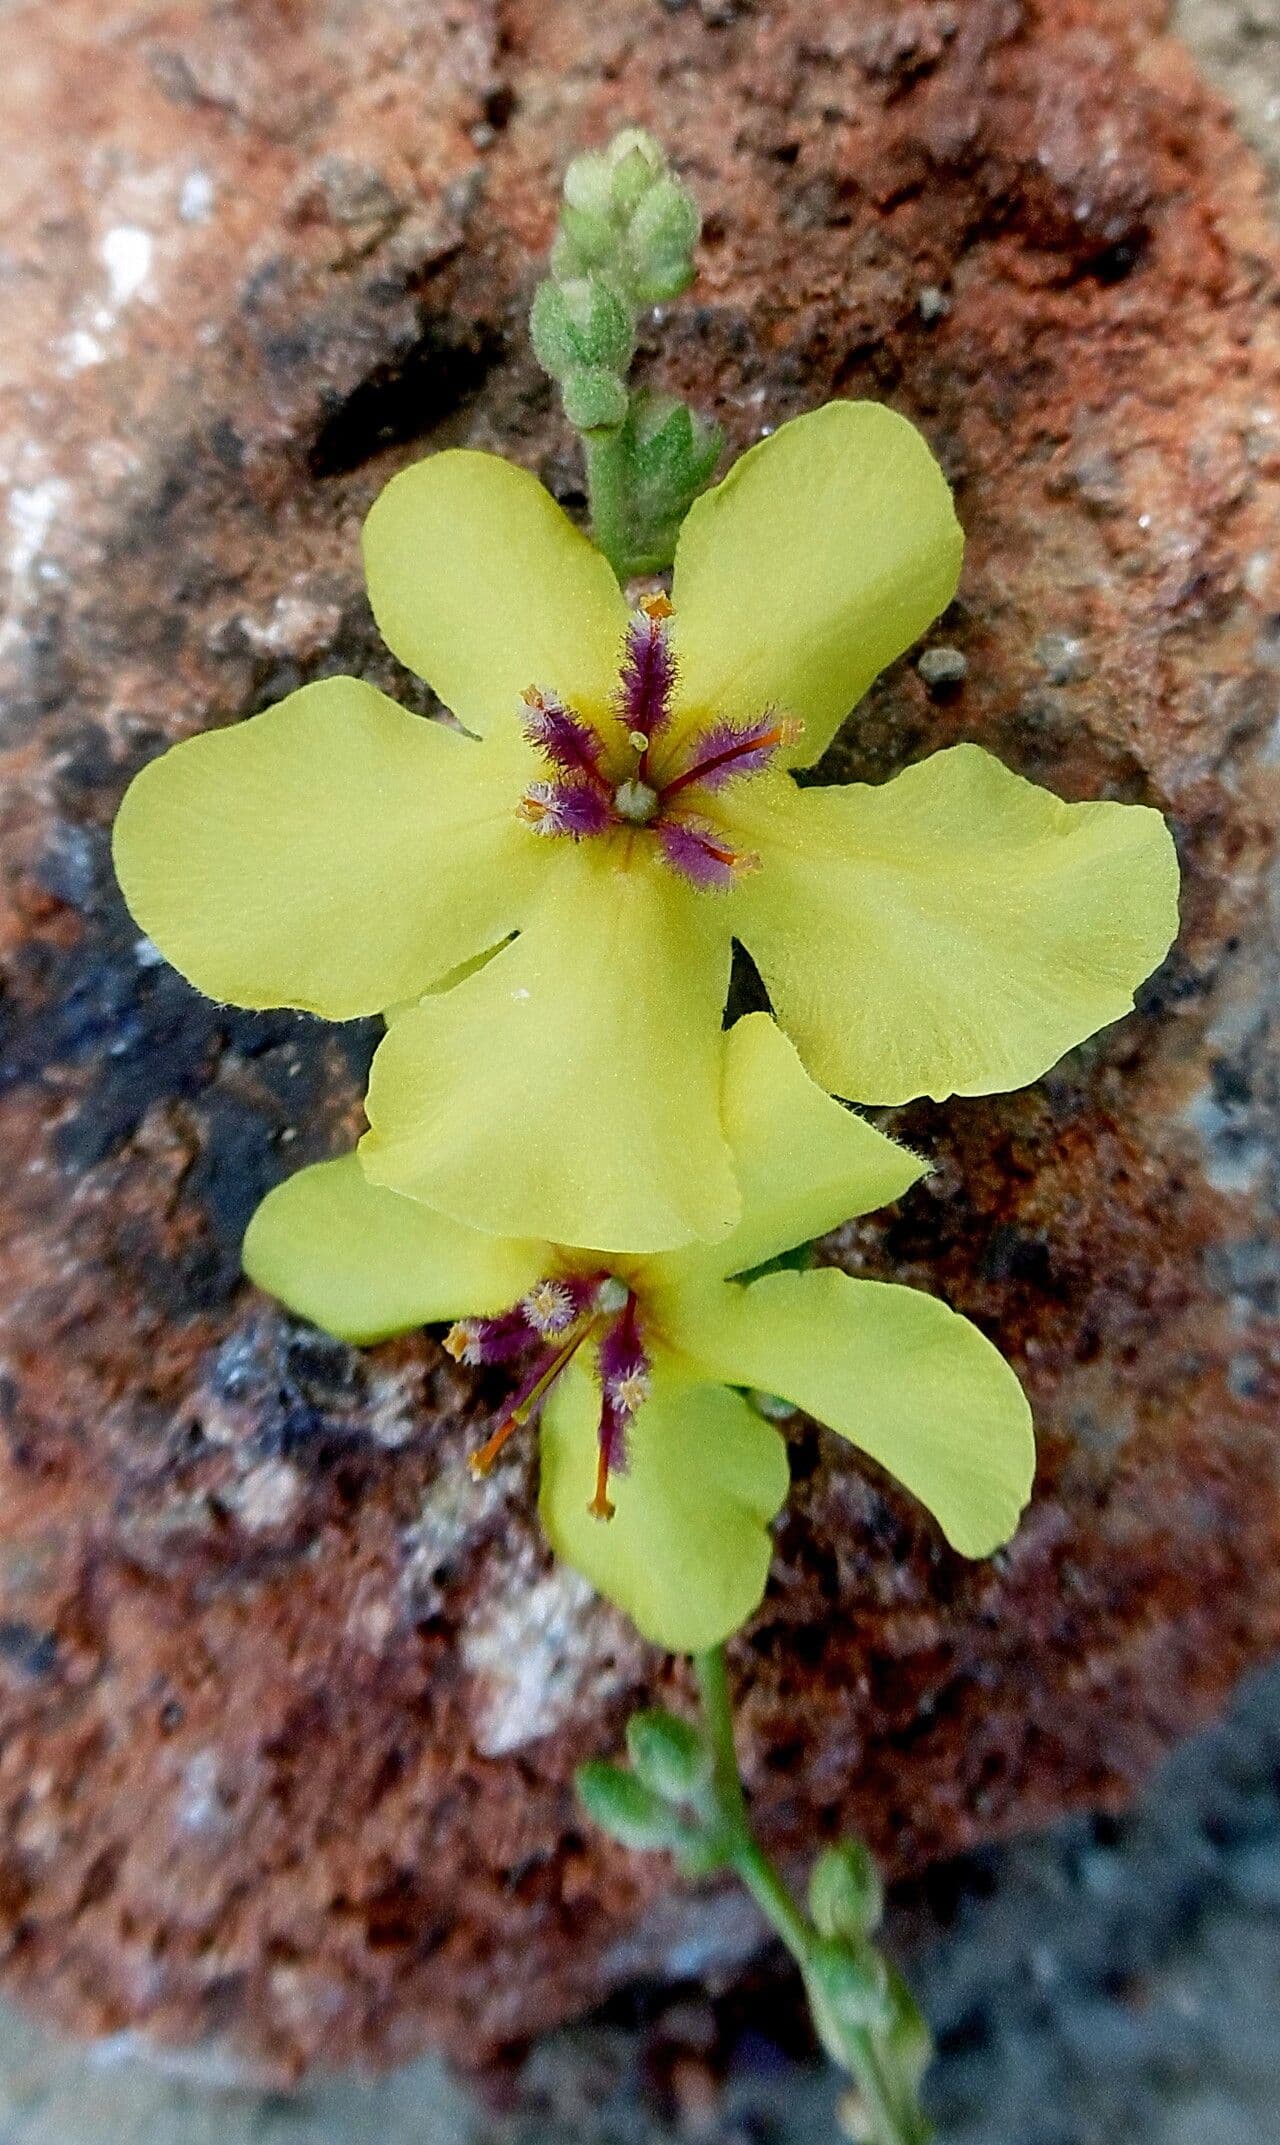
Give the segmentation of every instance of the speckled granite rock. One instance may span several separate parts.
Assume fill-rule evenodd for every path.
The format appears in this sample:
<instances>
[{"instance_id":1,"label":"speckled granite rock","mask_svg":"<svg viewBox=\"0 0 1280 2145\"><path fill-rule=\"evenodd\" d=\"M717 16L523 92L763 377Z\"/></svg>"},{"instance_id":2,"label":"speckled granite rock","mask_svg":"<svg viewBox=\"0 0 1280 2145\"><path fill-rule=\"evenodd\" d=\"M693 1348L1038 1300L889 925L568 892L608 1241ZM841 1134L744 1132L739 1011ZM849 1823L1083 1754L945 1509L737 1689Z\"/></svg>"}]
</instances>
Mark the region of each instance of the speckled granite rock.
<instances>
[{"instance_id":1,"label":"speckled granite rock","mask_svg":"<svg viewBox=\"0 0 1280 2145\"><path fill-rule=\"evenodd\" d=\"M693 1899L578 1828L568 1778L672 1672L543 1556L520 1466L473 1493L460 1463L494 1392L466 1384L428 1339L356 1357L288 1324L237 1284L238 1233L267 1183L351 1137L370 1034L207 1007L139 947L109 882L105 833L123 781L164 738L253 710L304 678L351 667L414 699L375 639L356 572L358 518L387 474L419 446L464 438L520 455L574 504L574 469L520 330L563 159L625 116L657 124L709 208L704 284L666 323L651 368L718 410L736 442L832 392L882 394L921 420L954 475L971 545L961 600L933 637L968 660L946 693L900 665L840 750L845 770L878 776L940 743L973 736L1065 794L1146 798L1173 813L1189 873L1182 942L1139 1013L1026 1096L893 1114L940 1167L899 1213L836 1239L832 1257L946 1290L1014 1355L1035 1399L1044 1455L1036 1507L997 1568L963 1568L870 1469L801 1428L770 1600L736 1654L752 1775L773 1837L798 1846L852 1816L902 1869L1072 1804L1114 1802L1280 1633L1275 1445L1275 942L1267 891L1276 813L1280 448L1274 249L1254 168L1150 5L992 0L899 6L801 0L672 8L651 0L326 0L314 9L68 0L56 11L11 6L2 101L23 154L5 164L2 454L11 487L3 834L4 1479L0 1486L0 1909L7 1987L83 2033L138 2031L219 2067L285 2076L314 2061L394 2060L433 2040L471 2057L573 2011L637 1971L728 1973L756 1939L734 1901Z\"/></svg>"}]
</instances>

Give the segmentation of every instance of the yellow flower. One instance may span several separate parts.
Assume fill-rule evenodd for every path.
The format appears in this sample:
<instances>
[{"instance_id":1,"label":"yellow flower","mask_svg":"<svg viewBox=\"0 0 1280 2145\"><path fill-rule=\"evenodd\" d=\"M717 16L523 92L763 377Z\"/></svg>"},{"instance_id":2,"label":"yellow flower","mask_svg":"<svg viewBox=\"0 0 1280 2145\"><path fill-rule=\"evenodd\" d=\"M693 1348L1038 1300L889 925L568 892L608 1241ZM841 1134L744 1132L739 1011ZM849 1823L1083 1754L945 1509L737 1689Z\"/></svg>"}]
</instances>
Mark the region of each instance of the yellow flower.
<instances>
[{"instance_id":1,"label":"yellow flower","mask_svg":"<svg viewBox=\"0 0 1280 2145\"><path fill-rule=\"evenodd\" d=\"M509 1364L523 1374L477 1462L483 1469L540 1410L541 1517L554 1550L625 1610L648 1638L672 1651L699 1651L719 1642L755 1610L771 1556L768 1526L787 1494L786 1444L736 1388L759 1388L801 1407L880 1463L931 1511L955 1549L976 1558L1007 1540L1030 1491L1035 1456L1029 1410L1014 1373L977 1329L929 1295L823 1268L733 1280L848 1218L901 1196L925 1166L816 1087L767 1015L739 1021L722 1044L724 1132L742 1200L742 1218L726 1239L651 1257L611 1257L544 1241L485 1236L416 1201L370 1184L354 1155L304 1170L267 1196L245 1239L245 1268L258 1284L339 1338L364 1343L432 1321L457 1320L446 1344L462 1362Z\"/></svg>"},{"instance_id":2,"label":"yellow flower","mask_svg":"<svg viewBox=\"0 0 1280 2145\"><path fill-rule=\"evenodd\" d=\"M400 1007L374 1061L362 1158L368 1176L483 1230L650 1252L725 1235L741 1208L719 1106L719 1037L734 938L746 945L809 1072L835 1093L870 1104L1015 1088L1124 1011L1176 931L1176 859L1158 813L1113 803L1062 804L969 744L939 753L880 786L798 787L789 770L815 761L866 687L949 602L963 547L946 482L915 428L879 405L835 403L780 428L690 509L679 539L671 600L630 611L607 565L533 477L496 457L462 450L433 455L391 481L364 531L370 601L387 642L473 734L412 717L362 681L338 678L309 686L253 720L179 744L135 779L116 822L116 867L133 914L169 959L208 995L250 1006L296 1005L336 1020Z\"/></svg>"}]
</instances>

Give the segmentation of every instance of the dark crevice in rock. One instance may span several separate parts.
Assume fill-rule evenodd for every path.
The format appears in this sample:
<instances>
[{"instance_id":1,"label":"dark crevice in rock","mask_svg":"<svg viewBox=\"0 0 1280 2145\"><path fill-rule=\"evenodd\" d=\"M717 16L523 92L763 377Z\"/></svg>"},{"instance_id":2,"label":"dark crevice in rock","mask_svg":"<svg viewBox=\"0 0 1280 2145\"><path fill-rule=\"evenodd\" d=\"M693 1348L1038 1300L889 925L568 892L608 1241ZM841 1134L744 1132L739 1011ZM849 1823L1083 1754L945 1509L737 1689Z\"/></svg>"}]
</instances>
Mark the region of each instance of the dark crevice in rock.
<instances>
[{"instance_id":1,"label":"dark crevice in rock","mask_svg":"<svg viewBox=\"0 0 1280 2145\"><path fill-rule=\"evenodd\" d=\"M343 475L365 464L391 447L422 439L478 391L502 354L502 341L491 323L434 319L411 348L374 367L324 417L307 455L308 472L317 479Z\"/></svg>"}]
</instances>

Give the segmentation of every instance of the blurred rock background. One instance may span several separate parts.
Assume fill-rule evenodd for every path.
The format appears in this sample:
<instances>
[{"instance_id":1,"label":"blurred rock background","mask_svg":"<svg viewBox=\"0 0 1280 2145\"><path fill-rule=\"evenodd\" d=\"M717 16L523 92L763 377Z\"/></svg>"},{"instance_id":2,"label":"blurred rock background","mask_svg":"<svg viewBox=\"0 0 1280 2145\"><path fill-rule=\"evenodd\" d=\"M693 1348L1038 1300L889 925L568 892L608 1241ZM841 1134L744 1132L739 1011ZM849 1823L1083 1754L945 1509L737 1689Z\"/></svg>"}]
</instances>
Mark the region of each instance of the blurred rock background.
<instances>
[{"instance_id":1,"label":"blurred rock background","mask_svg":"<svg viewBox=\"0 0 1280 2145\"><path fill-rule=\"evenodd\" d=\"M1276 2145L1280 2125L1280 1670L1253 1679L1222 1724L1176 1755L1128 1819L1071 1822L1048 1835L943 1866L896 1908L894 1931L940 2042L930 2093L941 2145ZM128 2039L87 2054L56 2043L27 2021L0 2021L0 2140L3 2145L686 2145L836 2145L837 2080L805 2055L804 2023L765 1965L758 1981L717 2006L697 1986L634 1997L605 2016L545 2038L514 2071L471 2091L430 2059L378 2081L312 2085L295 2097L230 2094L212 2077L161 2077Z\"/></svg>"},{"instance_id":2,"label":"blurred rock background","mask_svg":"<svg viewBox=\"0 0 1280 2145\"><path fill-rule=\"evenodd\" d=\"M1175 1756L1128 1819L1072 1820L1046 1837L946 1864L897 1904L895 1932L940 2039L933 2101L945 2145L1244 2145L1280 2141L1280 1671L1254 1678L1220 1726ZM765 1966L757 1982L717 2005L697 1988L631 1996L605 2016L542 2041L517 2069L472 2091L429 2060L374 2084L314 2085L295 2098L227 2092L216 2075L161 2076L127 2039L88 2053L59 2045L28 2022L0 2020L0 2145L328 2145L373 2139L392 2145L644 2145L689 2138L717 2145L800 2145L834 2136L835 2083L806 2059L803 2020ZM1267 157L1280 188L1280 0L1181 0L1176 23L1235 104L1244 130Z\"/></svg>"}]
</instances>

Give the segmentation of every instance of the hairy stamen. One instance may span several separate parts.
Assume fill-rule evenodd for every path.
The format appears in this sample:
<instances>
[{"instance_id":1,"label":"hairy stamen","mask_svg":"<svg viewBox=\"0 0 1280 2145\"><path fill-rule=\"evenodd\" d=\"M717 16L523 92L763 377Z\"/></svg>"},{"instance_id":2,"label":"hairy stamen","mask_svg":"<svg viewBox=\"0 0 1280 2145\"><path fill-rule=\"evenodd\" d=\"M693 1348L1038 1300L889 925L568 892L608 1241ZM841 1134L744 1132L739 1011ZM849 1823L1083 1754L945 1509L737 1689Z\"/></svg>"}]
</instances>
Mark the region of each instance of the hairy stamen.
<instances>
[{"instance_id":1,"label":"hairy stamen","mask_svg":"<svg viewBox=\"0 0 1280 2145\"><path fill-rule=\"evenodd\" d=\"M546 1278L537 1282L523 1300L521 1308L530 1325L547 1339L564 1332L582 1315L589 1299L589 1286L581 1282Z\"/></svg>"},{"instance_id":2,"label":"hairy stamen","mask_svg":"<svg viewBox=\"0 0 1280 2145\"><path fill-rule=\"evenodd\" d=\"M470 1318L456 1322L445 1337L443 1347L459 1363L473 1367L507 1361L526 1352L534 1337L521 1306L494 1319Z\"/></svg>"},{"instance_id":3,"label":"hairy stamen","mask_svg":"<svg viewBox=\"0 0 1280 2145\"><path fill-rule=\"evenodd\" d=\"M526 738L552 765L597 787L607 794L609 785L601 770L603 741L593 727L574 714L558 698L532 686L523 695L528 714L523 726Z\"/></svg>"},{"instance_id":4,"label":"hairy stamen","mask_svg":"<svg viewBox=\"0 0 1280 2145\"><path fill-rule=\"evenodd\" d=\"M766 717L753 724L739 727L726 722L712 726L693 741L697 757L679 774L662 787L663 804L694 783L714 791L730 780L762 772L778 750L797 743L803 734L803 723L793 718L773 719Z\"/></svg>"},{"instance_id":5,"label":"hairy stamen","mask_svg":"<svg viewBox=\"0 0 1280 2145\"><path fill-rule=\"evenodd\" d=\"M672 610L668 599L660 594L642 597L637 615L628 624L614 710L641 758L638 774L640 781L646 780L648 749L669 722L677 667L665 627Z\"/></svg>"},{"instance_id":6,"label":"hairy stamen","mask_svg":"<svg viewBox=\"0 0 1280 2145\"><path fill-rule=\"evenodd\" d=\"M758 867L759 859L753 852L733 849L709 823L700 820L671 818L658 821L657 833L667 864L701 890L714 891L728 889L741 873Z\"/></svg>"},{"instance_id":7,"label":"hairy stamen","mask_svg":"<svg viewBox=\"0 0 1280 2145\"><path fill-rule=\"evenodd\" d=\"M568 779L562 781L536 781L528 786L517 807L517 816L537 834L545 836L565 836L577 840L604 832L611 823L611 799L607 793L583 781Z\"/></svg>"},{"instance_id":8,"label":"hairy stamen","mask_svg":"<svg viewBox=\"0 0 1280 2145\"><path fill-rule=\"evenodd\" d=\"M601 1409L597 1434L597 1471L595 1495L588 1509L592 1516L606 1520L614 1515L615 1508L607 1493L610 1473L625 1473L627 1462L626 1436L632 1418L650 1392L650 1363L642 1341L636 1298L624 1284L614 1281L614 1286L624 1292L616 1316L601 1338L597 1359L601 1388Z\"/></svg>"}]
</instances>

